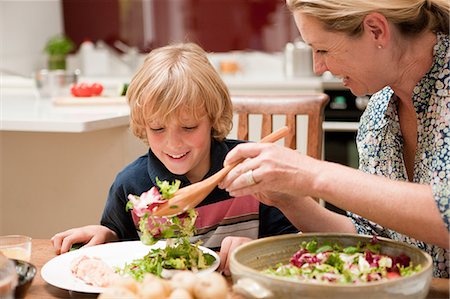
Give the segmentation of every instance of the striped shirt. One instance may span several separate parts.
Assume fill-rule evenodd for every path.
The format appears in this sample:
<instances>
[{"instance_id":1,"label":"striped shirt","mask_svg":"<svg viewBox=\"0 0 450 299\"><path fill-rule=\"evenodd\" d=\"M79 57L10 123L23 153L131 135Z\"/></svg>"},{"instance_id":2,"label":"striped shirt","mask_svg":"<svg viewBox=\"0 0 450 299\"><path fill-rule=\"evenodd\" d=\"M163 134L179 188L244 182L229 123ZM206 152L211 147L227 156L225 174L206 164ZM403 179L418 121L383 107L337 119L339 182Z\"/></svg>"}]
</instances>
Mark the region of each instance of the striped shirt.
<instances>
[{"instance_id":1,"label":"striped shirt","mask_svg":"<svg viewBox=\"0 0 450 299\"><path fill-rule=\"evenodd\" d=\"M252 196L233 198L225 191L216 187L197 207L198 217L196 223L196 234L191 241L201 239L204 246L215 249L219 248L222 240L227 236L238 236L255 238L288 233L294 233L298 231L277 208L264 205L260 203ZM156 176L160 180L173 181L177 179L181 181L181 187L191 184L185 176L172 174L157 158L150 150L147 154L140 157L124 168L117 176L111 187L102 217L101 224L116 232L120 240L139 240L139 235L137 223L137 218L133 219L131 212L125 212L128 194L139 195L156 185ZM227 140L220 142L213 140L211 146L211 168L206 175L205 179L221 169L226 155L231 149L243 141Z\"/></svg>"}]
</instances>

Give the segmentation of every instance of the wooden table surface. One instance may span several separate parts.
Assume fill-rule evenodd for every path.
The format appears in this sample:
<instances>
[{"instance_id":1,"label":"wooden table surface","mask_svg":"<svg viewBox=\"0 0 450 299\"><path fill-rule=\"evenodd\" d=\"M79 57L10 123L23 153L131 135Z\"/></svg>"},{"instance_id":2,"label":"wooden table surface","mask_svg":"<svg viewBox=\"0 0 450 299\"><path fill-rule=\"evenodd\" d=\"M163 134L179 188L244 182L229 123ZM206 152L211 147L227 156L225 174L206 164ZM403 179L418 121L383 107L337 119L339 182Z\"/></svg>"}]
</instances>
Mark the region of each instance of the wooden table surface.
<instances>
[{"instance_id":1,"label":"wooden table surface","mask_svg":"<svg viewBox=\"0 0 450 299\"><path fill-rule=\"evenodd\" d=\"M44 264L56 256L50 240L46 239L33 239L32 244L32 248L31 263L37 267L37 274L25 298L26 299L60 298L96 298L97 294L87 294L69 291L55 287L46 283L41 276L40 272ZM426 298L449 298L449 279L441 279L433 278L428 296ZM232 298L237 298L241 296L234 297Z\"/></svg>"}]
</instances>

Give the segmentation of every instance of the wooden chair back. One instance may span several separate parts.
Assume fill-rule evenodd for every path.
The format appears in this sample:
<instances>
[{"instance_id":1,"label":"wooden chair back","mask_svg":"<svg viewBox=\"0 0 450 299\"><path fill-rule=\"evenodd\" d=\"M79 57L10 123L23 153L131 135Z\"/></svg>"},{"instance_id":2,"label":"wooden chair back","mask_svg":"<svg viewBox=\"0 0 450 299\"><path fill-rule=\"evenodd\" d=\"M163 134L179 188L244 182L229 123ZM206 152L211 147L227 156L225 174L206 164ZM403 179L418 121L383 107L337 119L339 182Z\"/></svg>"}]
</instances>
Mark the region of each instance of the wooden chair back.
<instances>
[{"instance_id":1,"label":"wooden chair back","mask_svg":"<svg viewBox=\"0 0 450 299\"><path fill-rule=\"evenodd\" d=\"M232 96L233 107L234 113L238 115L237 139L248 140L249 136L249 115L262 115L261 134L261 139L273 131L273 115L285 115L286 119L286 125L291 130L285 140L285 146L296 149L297 145L297 115L308 115L307 138L307 145L306 154L317 159L322 159L322 149L323 133L322 126L324 115L324 109L329 100L329 96L321 93L315 94L279 95L236 95Z\"/></svg>"}]
</instances>

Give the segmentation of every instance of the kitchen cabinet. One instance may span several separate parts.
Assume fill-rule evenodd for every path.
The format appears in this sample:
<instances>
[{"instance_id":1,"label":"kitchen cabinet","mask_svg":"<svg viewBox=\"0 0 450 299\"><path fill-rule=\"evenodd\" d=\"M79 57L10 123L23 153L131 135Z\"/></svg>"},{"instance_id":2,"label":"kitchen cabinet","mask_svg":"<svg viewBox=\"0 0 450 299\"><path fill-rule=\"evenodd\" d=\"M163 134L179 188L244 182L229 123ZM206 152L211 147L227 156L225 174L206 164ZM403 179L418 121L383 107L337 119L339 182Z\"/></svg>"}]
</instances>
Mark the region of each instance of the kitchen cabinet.
<instances>
[{"instance_id":1,"label":"kitchen cabinet","mask_svg":"<svg viewBox=\"0 0 450 299\"><path fill-rule=\"evenodd\" d=\"M129 134L127 125L118 127L79 133L47 132L32 132L4 131L0 132L1 160L2 167L0 193L0 235L9 234L26 234L35 238L50 237L54 233L76 226L98 223L110 185L119 170L137 156L145 152L144 147Z\"/></svg>"}]
</instances>

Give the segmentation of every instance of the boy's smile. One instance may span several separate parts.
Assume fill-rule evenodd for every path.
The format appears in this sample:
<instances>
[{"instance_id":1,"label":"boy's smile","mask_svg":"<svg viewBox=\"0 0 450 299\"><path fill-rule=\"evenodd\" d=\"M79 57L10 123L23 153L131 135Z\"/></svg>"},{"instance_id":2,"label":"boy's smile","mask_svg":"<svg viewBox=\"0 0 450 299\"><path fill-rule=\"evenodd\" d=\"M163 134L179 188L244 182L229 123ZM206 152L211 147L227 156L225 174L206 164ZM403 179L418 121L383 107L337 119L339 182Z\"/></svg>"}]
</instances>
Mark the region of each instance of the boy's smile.
<instances>
[{"instance_id":1,"label":"boy's smile","mask_svg":"<svg viewBox=\"0 0 450 299\"><path fill-rule=\"evenodd\" d=\"M182 111L179 118L170 118L166 124L161 124L156 121L151 122L146 129L148 142L152 151L156 156L166 167L170 172L180 175L185 175L189 179L191 183L197 182L203 179L210 167L211 123L208 117L203 117L197 120L193 117L192 113Z\"/></svg>"}]
</instances>

